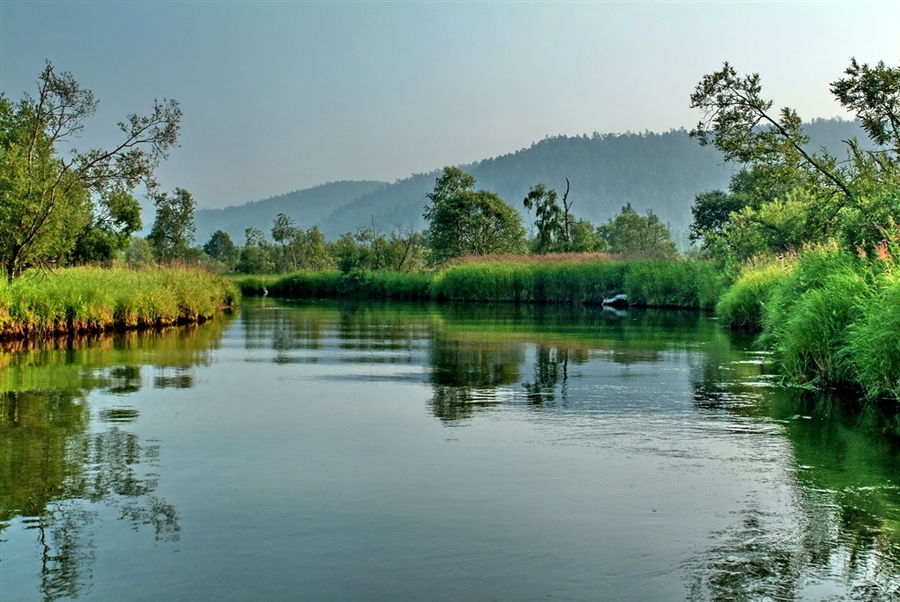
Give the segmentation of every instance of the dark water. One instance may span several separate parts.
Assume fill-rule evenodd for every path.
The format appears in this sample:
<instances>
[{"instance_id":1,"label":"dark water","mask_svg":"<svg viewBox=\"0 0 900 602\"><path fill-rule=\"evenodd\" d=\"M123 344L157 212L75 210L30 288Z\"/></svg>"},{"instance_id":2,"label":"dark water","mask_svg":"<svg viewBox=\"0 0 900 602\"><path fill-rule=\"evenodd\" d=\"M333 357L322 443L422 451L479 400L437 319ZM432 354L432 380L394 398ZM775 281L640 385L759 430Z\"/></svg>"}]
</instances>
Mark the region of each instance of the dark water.
<instances>
[{"instance_id":1,"label":"dark water","mask_svg":"<svg viewBox=\"0 0 900 602\"><path fill-rule=\"evenodd\" d=\"M0 352L0 600L634 600L892 600L900 598L900 466L894 421L873 407L862 411L840 398L783 387L766 372L765 357L700 314L474 306L290 305L267 301L248 304L239 315L194 328Z\"/></svg>"}]
</instances>

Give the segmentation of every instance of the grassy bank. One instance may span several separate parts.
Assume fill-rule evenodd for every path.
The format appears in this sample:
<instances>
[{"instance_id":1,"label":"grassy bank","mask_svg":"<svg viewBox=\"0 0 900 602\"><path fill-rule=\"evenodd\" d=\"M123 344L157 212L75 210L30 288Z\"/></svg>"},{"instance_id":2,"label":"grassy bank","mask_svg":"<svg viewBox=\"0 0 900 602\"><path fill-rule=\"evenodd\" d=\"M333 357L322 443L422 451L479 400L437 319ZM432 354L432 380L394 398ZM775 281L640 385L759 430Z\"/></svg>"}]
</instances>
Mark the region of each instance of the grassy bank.
<instances>
[{"instance_id":1,"label":"grassy bank","mask_svg":"<svg viewBox=\"0 0 900 602\"><path fill-rule=\"evenodd\" d=\"M429 299L442 301L499 302L562 304L601 303L604 298L619 293L627 294L631 304L644 306L712 309L724 285L722 276L708 263L694 260L616 259L599 255L500 257L460 262L436 272L407 274L391 271L355 271L345 274L335 271L301 271L279 278L260 276L234 277L244 295L261 294L264 288L273 296L292 298L322 298L345 297L384 299Z\"/></svg>"},{"instance_id":2,"label":"grassy bank","mask_svg":"<svg viewBox=\"0 0 900 602\"><path fill-rule=\"evenodd\" d=\"M11 283L0 282L0 338L12 338L37 335L69 334L116 329L165 326L175 324L202 321L212 317L224 307L233 306L240 298L240 292L233 283L206 271L187 268L150 268L139 270L122 269L68 268L51 274L29 273Z\"/></svg>"},{"instance_id":3,"label":"grassy bank","mask_svg":"<svg viewBox=\"0 0 900 602\"><path fill-rule=\"evenodd\" d=\"M751 326L761 329L759 344L773 351L782 373L792 382L820 386L850 386L861 389L867 399L888 398L900 400L900 273L893 258L888 256L872 261L826 247L806 250L798 255L764 264L747 266L732 287L724 294L717 307L717 313L725 322L734 326Z\"/></svg>"},{"instance_id":4,"label":"grassy bank","mask_svg":"<svg viewBox=\"0 0 900 602\"><path fill-rule=\"evenodd\" d=\"M540 256L518 261L496 260L466 262L452 266L437 274L429 289L431 297L440 300L463 301L490 301L565 304L581 304L600 303L605 298L620 293L626 294L630 304L640 306L712 309L724 286L723 277L708 263L694 260L620 259L594 255L574 256Z\"/></svg>"}]
</instances>

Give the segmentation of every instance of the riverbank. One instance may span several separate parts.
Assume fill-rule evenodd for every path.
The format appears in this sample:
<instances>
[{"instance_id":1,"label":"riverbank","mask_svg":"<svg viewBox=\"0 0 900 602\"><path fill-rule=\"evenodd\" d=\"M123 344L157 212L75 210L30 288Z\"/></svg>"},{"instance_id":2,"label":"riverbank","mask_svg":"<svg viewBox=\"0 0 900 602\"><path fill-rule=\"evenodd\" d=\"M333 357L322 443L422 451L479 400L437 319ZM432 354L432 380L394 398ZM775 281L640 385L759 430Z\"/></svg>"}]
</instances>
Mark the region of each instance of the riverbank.
<instances>
[{"instance_id":1,"label":"riverbank","mask_svg":"<svg viewBox=\"0 0 900 602\"><path fill-rule=\"evenodd\" d=\"M156 267L137 270L118 268L105 269L81 267L63 269L46 274L36 272L24 275L12 283L0 282L0 339L10 339L33 336L66 335L120 329L167 326L208 320L224 309L235 305L240 299L240 289L227 279L203 270L184 267Z\"/></svg>"},{"instance_id":2,"label":"riverbank","mask_svg":"<svg viewBox=\"0 0 900 602\"><path fill-rule=\"evenodd\" d=\"M247 276L233 279L245 295L267 294L288 298L331 298L344 297L390 299L421 299L441 301L561 304L599 304L615 294L625 294L630 304L634 306L712 309L724 289L725 279L711 263L697 260L626 259L591 254L488 258L461 262L434 272L408 274L391 271L355 271L345 274L335 271L301 271L281 277Z\"/></svg>"},{"instance_id":3,"label":"riverbank","mask_svg":"<svg viewBox=\"0 0 900 602\"><path fill-rule=\"evenodd\" d=\"M832 247L820 247L805 250L798 254L764 263L749 265L717 304L717 314L729 325L759 330L758 345L772 351L781 373L791 382L817 387L848 386L859 389L867 400L882 398L900 400L900 272L895 271L896 262L888 252L873 260L852 255Z\"/></svg>"}]
</instances>

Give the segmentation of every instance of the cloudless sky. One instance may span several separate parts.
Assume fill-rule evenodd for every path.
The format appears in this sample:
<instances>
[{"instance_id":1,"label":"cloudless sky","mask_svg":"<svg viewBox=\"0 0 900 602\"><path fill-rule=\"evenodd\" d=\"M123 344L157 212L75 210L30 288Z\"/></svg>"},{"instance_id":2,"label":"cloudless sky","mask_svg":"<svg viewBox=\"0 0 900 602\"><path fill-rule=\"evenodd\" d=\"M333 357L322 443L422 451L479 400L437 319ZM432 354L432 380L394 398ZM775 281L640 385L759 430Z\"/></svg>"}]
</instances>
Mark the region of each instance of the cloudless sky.
<instances>
[{"instance_id":1,"label":"cloudless sky","mask_svg":"<svg viewBox=\"0 0 900 602\"><path fill-rule=\"evenodd\" d=\"M46 59L94 92L101 105L77 147L109 146L117 140L115 124L129 113L148 113L154 98L177 98L184 112L179 146L157 173L165 190L186 187L203 208L239 204L331 181L354 179L388 180L516 151L548 136L689 128L700 118L687 99L698 81L727 60L741 73L760 72L765 96L798 110L803 118L846 116L829 93L829 83L841 77L852 55L862 62L900 65L900 1L858 2L518 2L80 1L0 0L0 91L14 100L33 92Z\"/></svg>"}]
</instances>

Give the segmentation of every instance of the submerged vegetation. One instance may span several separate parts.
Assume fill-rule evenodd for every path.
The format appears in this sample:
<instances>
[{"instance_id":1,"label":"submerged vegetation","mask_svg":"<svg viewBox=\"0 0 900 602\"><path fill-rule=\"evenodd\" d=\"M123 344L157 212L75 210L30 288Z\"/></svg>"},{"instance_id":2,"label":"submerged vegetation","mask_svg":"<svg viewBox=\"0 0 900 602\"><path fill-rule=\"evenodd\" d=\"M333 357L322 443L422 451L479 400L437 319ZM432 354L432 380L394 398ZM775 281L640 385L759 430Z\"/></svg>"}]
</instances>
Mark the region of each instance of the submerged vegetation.
<instances>
[{"instance_id":1,"label":"submerged vegetation","mask_svg":"<svg viewBox=\"0 0 900 602\"><path fill-rule=\"evenodd\" d=\"M56 335L142 327L160 327L209 319L226 307L232 306L240 299L240 292L233 283L210 272L194 268L98 269L80 267L63 269L51 275L30 271L13 282L0 284L0 338L11 338L36 335Z\"/></svg>"}]
</instances>

